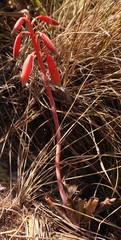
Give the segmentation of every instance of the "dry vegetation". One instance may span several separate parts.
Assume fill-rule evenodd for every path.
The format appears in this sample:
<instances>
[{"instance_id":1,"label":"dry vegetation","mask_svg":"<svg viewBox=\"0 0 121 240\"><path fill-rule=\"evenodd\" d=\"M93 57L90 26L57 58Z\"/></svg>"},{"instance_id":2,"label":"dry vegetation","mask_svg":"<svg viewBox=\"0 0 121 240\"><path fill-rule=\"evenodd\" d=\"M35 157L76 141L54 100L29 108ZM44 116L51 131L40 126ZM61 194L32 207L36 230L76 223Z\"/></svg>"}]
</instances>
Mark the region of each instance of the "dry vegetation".
<instances>
[{"instance_id":1,"label":"dry vegetation","mask_svg":"<svg viewBox=\"0 0 121 240\"><path fill-rule=\"evenodd\" d=\"M1 29L0 40L0 143L0 239L56 239L65 240L110 239L119 240L121 235L121 124L121 0L102 0L98 1L88 0L75 0L51 1L51 7L49 8L49 1L45 0L43 6L44 12L51 15L60 22L60 26L56 29L45 25L43 30L49 33L51 38L55 44L58 52L57 61L60 69L62 80L62 86L58 87L51 84L52 91L56 104L62 135L61 166L63 178L63 183L72 200L76 202L81 199L88 201L91 197L98 198L99 202L94 212L89 218L83 217L81 221L76 225L70 223L67 218L64 211L59 194L55 173L55 131L52 116L41 73L37 67L34 67L30 80L27 86L22 87L20 81L20 73L24 59L31 47L28 42L22 47L20 56L18 60L14 61L12 55L12 49L15 36L11 36L11 31L17 18L0 14L0 25ZM45 200L48 195L53 199L50 206ZM1 4L1 11L9 11L6 7Z\"/></svg>"}]
</instances>

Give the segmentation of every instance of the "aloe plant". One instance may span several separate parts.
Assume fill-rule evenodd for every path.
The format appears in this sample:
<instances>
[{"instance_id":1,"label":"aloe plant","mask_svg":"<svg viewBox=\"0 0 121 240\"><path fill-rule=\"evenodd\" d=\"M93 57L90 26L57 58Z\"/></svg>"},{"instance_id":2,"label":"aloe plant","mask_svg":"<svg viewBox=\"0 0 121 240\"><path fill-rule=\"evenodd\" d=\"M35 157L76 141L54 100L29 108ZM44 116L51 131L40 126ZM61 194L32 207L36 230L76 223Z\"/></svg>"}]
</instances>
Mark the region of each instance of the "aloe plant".
<instances>
[{"instance_id":1,"label":"aloe plant","mask_svg":"<svg viewBox=\"0 0 121 240\"><path fill-rule=\"evenodd\" d=\"M17 59L20 49L22 37L23 35L28 36L31 38L33 46L33 52L29 53L23 64L23 66L21 76L21 83L26 84L29 78L34 60L36 58L37 58L39 67L42 72L45 85L48 96L50 103L51 108L54 122L55 126L56 136L56 153L55 160L56 170L56 174L60 195L64 206L67 207L71 208L70 202L70 198L69 197L65 192L62 181L61 171L60 166L61 142L61 133L56 108L51 89L49 80L47 76L46 69L45 65L43 61L43 54L45 54L48 68L51 78L54 84L60 85L61 84L61 80L58 68L57 69L56 63L51 55L48 51L53 52L51 53L56 53L56 50L54 45L47 35L40 31L34 32L34 24L37 20L56 26L58 25L58 22L52 18L47 16L39 16L35 17L31 22L29 12L26 10L22 10L23 14L23 16L19 18L14 26L12 33L17 33L17 35L14 43L13 52L13 57ZM19 34L18 32L23 24L25 22L28 28L28 31L21 31ZM66 208L66 212L69 219L73 222L73 220L71 216L72 215L70 209ZM42 40L44 44L47 48L48 50L47 50L43 49L40 44L40 39ZM46 197L47 200L50 197Z\"/></svg>"}]
</instances>

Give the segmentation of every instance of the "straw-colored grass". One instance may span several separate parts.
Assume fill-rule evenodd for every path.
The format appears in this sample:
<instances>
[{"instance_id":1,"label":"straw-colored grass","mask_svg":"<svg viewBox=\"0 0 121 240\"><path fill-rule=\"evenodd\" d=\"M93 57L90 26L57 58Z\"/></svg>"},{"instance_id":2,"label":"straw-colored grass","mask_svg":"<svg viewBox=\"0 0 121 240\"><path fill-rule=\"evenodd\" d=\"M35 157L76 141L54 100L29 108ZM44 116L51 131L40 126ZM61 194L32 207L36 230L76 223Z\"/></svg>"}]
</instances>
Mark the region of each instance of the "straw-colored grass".
<instances>
[{"instance_id":1,"label":"straw-colored grass","mask_svg":"<svg viewBox=\"0 0 121 240\"><path fill-rule=\"evenodd\" d=\"M60 25L56 29L45 25L42 31L49 32L50 36L57 48L58 56L55 56L61 73L62 85L58 87L51 84L52 91L56 104L62 135L61 166L63 178L63 183L72 200L77 203L80 198L86 201L90 200L92 196L99 199L98 206L87 221L86 215L79 224L75 225L69 222L63 208L59 194L55 172L55 131L50 107L43 81L42 75L37 66L34 67L28 85L24 87L21 86L20 79L20 73L22 66L24 60L31 47L28 41L24 39L25 43L24 47L22 46L20 57L14 62L12 55L12 49L15 36L11 36L11 31L16 19L10 16L0 15L0 24L2 30L0 36L0 51L1 55L0 62L0 179L0 239L52 239L69 240L76 239L80 240L89 239L110 239L119 240L121 232L121 191L120 187L121 181L121 1L103 0L98 1L86 0L75 0L51 1L51 8L49 8L49 1L40 1L45 11L59 21ZM45 200L47 196L51 196L54 206L50 206ZM83 210L79 215L83 215ZM3 11L3 5L0 10Z\"/></svg>"}]
</instances>

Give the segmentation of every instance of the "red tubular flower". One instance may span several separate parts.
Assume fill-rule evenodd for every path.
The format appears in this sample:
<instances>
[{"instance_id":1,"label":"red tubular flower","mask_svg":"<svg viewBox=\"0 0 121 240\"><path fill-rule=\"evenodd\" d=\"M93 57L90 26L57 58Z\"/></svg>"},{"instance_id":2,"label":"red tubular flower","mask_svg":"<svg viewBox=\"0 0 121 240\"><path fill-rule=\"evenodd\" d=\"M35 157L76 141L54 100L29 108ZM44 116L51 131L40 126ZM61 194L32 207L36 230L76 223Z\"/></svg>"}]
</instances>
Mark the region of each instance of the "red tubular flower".
<instances>
[{"instance_id":1,"label":"red tubular flower","mask_svg":"<svg viewBox=\"0 0 121 240\"><path fill-rule=\"evenodd\" d=\"M37 16L36 19L40 19L38 20L43 21L49 24L57 26L58 25L60 24L57 22L57 21L50 17L46 16Z\"/></svg>"},{"instance_id":2,"label":"red tubular flower","mask_svg":"<svg viewBox=\"0 0 121 240\"><path fill-rule=\"evenodd\" d=\"M20 17L17 22L16 22L12 31L12 33L17 33L21 27L24 21L26 21L26 18L24 17Z\"/></svg>"},{"instance_id":3,"label":"red tubular flower","mask_svg":"<svg viewBox=\"0 0 121 240\"><path fill-rule=\"evenodd\" d=\"M58 69L54 60L50 54L46 53L46 59L48 66L49 72L51 76L53 83L57 85L60 85L61 81L60 79L60 75Z\"/></svg>"},{"instance_id":4,"label":"red tubular flower","mask_svg":"<svg viewBox=\"0 0 121 240\"><path fill-rule=\"evenodd\" d=\"M33 62L34 55L32 53L28 55L24 62L21 75L21 79L22 83L26 84L30 75L31 70L32 66L32 62Z\"/></svg>"},{"instance_id":5,"label":"red tubular flower","mask_svg":"<svg viewBox=\"0 0 121 240\"><path fill-rule=\"evenodd\" d=\"M22 37L22 33L19 33L16 37L13 48L13 57L16 58L18 56L20 48L21 40Z\"/></svg>"},{"instance_id":6,"label":"red tubular flower","mask_svg":"<svg viewBox=\"0 0 121 240\"><path fill-rule=\"evenodd\" d=\"M51 40L50 40L46 34L39 32L41 33L39 33L42 40L49 50L54 53L55 51L56 53L56 50L54 45Z\"/></svg>"}]
</instances>

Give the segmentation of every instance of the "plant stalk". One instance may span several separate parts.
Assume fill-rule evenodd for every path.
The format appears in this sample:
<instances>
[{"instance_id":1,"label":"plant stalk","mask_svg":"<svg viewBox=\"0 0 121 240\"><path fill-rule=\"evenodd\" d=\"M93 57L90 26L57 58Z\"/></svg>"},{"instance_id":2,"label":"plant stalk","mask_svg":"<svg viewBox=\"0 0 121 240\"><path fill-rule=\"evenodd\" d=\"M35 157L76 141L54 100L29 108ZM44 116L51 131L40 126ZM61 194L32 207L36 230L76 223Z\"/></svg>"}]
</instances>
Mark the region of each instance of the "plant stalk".
<instances>
[{"instance_id":1,"label":"plant stalk","mask_svg":"<svg viewBox=\"0 0 121 240\"><path fill-rule=\"evenodd\" d=\"M41 50L40 45L34 32L33 29L32 25L28 19L28 24L30 33L30 37L31 37L34 48L35 53L39 63L40 68L43 74L46 89L50 104L52 112L54 122L55 126L56 134L56 143L57 141L56 150L56 155L55 159L56 169L56 174L58 185L59 190L62 201L64 205L66 205L68 197L65 192L62 182L62 178L61 174L60 163L61 145L61 134L60 127L57 114L56 108L52 93L49 82L46 72L46 71L41 54Z\"/></svg>"}]
</instances>

